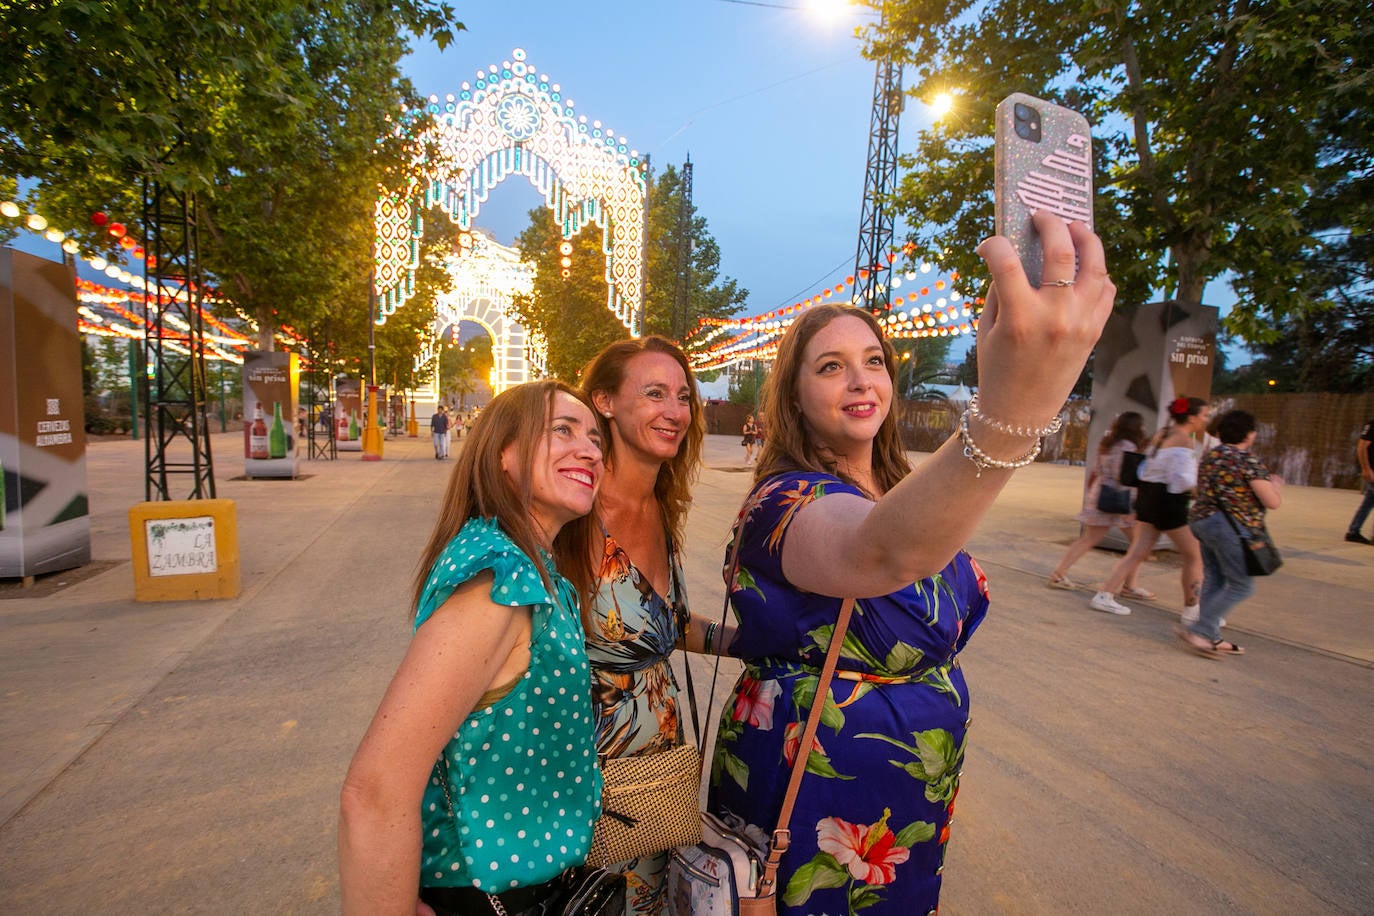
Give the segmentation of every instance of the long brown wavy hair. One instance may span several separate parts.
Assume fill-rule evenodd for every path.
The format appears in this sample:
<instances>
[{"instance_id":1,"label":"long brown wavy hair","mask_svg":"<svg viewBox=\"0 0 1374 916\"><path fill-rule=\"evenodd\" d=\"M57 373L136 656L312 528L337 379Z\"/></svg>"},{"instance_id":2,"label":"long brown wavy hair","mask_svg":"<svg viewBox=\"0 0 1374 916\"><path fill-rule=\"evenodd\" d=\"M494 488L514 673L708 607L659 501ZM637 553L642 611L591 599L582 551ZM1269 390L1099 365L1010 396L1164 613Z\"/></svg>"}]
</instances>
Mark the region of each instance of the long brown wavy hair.
<instances>
[{"instance_id":1,"label":"long brown wavy hair","mask_svg":"<svg viewBox=\"0 0 1374 916\"><path fill-rule=\"evenodd\" d=\"M582 393L559 380L547 379L514 386L495 397L478 415L462 445L450 478L433 532L419 560L415 581L412 614L416 613L431 571L443 550L471 518L494 518L511 540L530 558L551 594L554 588L540 559L540 543L531 512L532 469L536 445L549 434L549 421L556 392L565 392L587 406L593 417L599 417ZM599 528L590 514L564 524L553 541L553 555L557 569L576 588L581 609L588 607L594 576L591 557L594 544L599 544ZM515 442L519 484L501 466L501 452ZM604 442L608 436L600 418L596 420Z\"/></svg>"},{"instance_id":2,"label":"long brown wavy hair","mask_svg":"<svg viewBox=\"0 0 1374 916\"><path fill-rule=\"evenodd\" d=\"M1142 449L1149 439L1144 430L1143 417L1138 411L1124 411L1115 418L1111 427L1101 440L1098 447L1099 452L1105 453L1119 441L1128 441L1134 444L1137 450Z\"/></svg>"},{"instance_id":3,"label":"long brown wavy hair","mask_svg":"<svg viewBox=\"0 0 1374 916\"><path fill-rule=\"evenodd\" d=\"M676 456L661 465L655 483L654 494L663 514L665 527L676 543L682 543L686 515L691 503L691 487L698 477L705 430L703 406L687 358L679 347L663 337L651 335L641 338L620 340L607 345L581 371L581 390L589 402L596 392L616 393L623 384L629 360L642 353L663 353L673 359L683 370L689 391L690 419ZM614 438L609 436L604 441L603 450L608 471L614 468Z\"/></svg>"},{"instance_id":4,"label":"long brown wavy hair","mask_svg":"<svg viewBox=\"0 0 1374 916\"><path fill-rule=\"evenodd\" d=\"M848 306L827 304L813 307L792 323L782 337L774 364L764 383L761 413L764 419L764 443L755 471L755 483L783 471L796 470L828 473L859 487L839 466L834 456L816 445L807 434L798 401L798 381L805 349L813 337L835 319L845 316L857 317L868 326L882 347L886 371L893 384L894 396L873 443L872 472L874 482L884 494L910 473L911 467L901 442L895 414L896 362L894 349L871 314L865 310ZM870 493L875 499L881 493Z\"/></svg>"}]
</instances>

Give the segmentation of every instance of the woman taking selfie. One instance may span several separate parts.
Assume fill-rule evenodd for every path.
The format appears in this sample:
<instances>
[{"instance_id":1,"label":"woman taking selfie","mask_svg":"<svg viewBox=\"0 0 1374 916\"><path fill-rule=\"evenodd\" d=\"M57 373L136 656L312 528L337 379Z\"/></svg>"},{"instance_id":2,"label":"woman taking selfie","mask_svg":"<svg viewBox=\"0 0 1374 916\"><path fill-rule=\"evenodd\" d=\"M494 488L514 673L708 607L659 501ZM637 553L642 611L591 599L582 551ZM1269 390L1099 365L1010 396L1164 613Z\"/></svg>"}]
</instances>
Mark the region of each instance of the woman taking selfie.
<instances>
[{"instance_id":1,"label":"woman taking selfie","mask_svg":"<svg viewBox=\"0 0 1374 916\"><path fill-rule=\"evenodd\" d=\"M892 408L896 366L892 347L868 311L820 305L799 316L782 338L765 395L765 439L752 490L734 526L739 568L727 582L740 626L729 648L746 666L721 721L711 779L710 808L772 835L806 718L844 596L858 598L796 799L776 890L785 913L924 914L935 910L969 718L969 696L956 657L987 611L987 581L963 547L1012 474L1035 459L1111 310L1115 290L1106 273L1100 240L1082 223L1068 224L1042 210L1034 219L1044 245L1046 282L1032 288L1009 241L995 236L979 247L993 277L978 332L979 391L954 436L914 470L905 458Z\"/></svg>"},{"instance_id":2,"label":"woman taking selfie","mask_svg":"<svg viewBox=\"0 0 1374 916\"><path fill-rule=\"evenodd\" d=\"M562 892L564 871L585 861L600 806L600 774L596 765L588 673L577 604L592 584L591 556L595 527L589 516L602 474L601 431L593 411L572 388L552 380L519 385L497 396L481 413L454 469L415 584L414 637L349 767L342 792L339 844L343 912L411 916L419 913L538 913Z\"/></svg>"}]
</instances>

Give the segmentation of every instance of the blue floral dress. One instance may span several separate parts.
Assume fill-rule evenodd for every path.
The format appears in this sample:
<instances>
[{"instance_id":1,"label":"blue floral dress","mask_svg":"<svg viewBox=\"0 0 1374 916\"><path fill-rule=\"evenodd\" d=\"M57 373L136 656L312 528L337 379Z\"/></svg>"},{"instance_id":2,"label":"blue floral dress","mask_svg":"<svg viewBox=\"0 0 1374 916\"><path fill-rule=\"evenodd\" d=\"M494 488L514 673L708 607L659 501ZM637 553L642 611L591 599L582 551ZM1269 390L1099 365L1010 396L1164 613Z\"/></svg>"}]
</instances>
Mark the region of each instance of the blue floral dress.
<instances>
[{"instance_id":1,"label":"blue floral dress","mask_svg":"<svg viewBox=\"0 0 1374 916\"><path fill-rule=\"evenodd\" d=\"M857 601L790 823L792 840L779 872L780 913L925 914L937 908L945 849L969 723L969 698L956 656L988 610L987 578L968 554L961 551L940 573L888 595ZM831 493L863 493L826 473L788 472L761 481L745 502L733 532L740 543L738 572L728 585L739 628L729 650L746 664L722 717L711 774L710 807L720 814L737 816L771 836L842 600L797 590L783 576L781 555L790 522L804 506Z\"/></svg>"},{"instance_id":2,"label":"blue floral dress","mask_svg":"<svg viewBox=\"0 0 1374 916\"><path fill-rule=\"evenodd\" d=\"M678 713L678 687L669 660L677 644L688 614L679 558L670 542L668 548L671 577L670 595L662 597L634 564L626 551L610 535L606 535L586 647L591 666L597 754L605 759L662 753L683 743L683 732ZM663 878L668 860L668 851L610 866L627 877L627 913L652 916L663 912L666 900Z\"/></svg>"}]
</instances>

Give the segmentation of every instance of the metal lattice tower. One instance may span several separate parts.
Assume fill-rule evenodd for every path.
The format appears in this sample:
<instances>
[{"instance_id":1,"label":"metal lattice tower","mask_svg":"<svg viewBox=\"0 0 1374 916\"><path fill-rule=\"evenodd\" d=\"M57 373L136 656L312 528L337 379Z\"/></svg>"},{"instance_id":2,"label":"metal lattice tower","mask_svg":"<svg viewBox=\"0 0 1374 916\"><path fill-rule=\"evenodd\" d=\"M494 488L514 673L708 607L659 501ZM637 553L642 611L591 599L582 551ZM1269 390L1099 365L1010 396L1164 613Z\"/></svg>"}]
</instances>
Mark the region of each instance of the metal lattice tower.
<instances>
[{"instance_id":1,"label":"metal lattice tower","mask_svg":"<svg viewBox=\"0 0 1374 916\"><path fill-rule=\"evenodd\" d=\"M147 361L152 374L148 381L144 402L146 478L144 495L147 501L210 498L216 497L207 414L208 389L204 360L203 285L198 256L197 204L194 194L179 192L160 182L145 180L143 187L143 223L145 230L147 296L144 306Z\"/></svg>"},{"instance_id":2,"label":"metal lattice tower","mask_svg":"<svg viewBox=\"0 0 1374 916\"><path fill-rule=\"evenodd\" d=\"M867 164L854 273L855 305L877 311L887 309L890 298L891 253L894 233L894 208L890 195L896 186L898 129L902 103L902 65L886 59L877 63L874 88Z\"/></svg>"},{"instance_id":3,"label":"metal lattice tower","mask_svg":"<svg viewBox=\"0 0 1374 916\"><path fill-rule=\"evenodd\" d=\"M680 341L686 334L690 308L692 241L692 225L693 166L689 154L681 172L679 209L677 226L678 234L676 258L677 262L671 328L671 337Z\"/></svg>"}]
</instances>

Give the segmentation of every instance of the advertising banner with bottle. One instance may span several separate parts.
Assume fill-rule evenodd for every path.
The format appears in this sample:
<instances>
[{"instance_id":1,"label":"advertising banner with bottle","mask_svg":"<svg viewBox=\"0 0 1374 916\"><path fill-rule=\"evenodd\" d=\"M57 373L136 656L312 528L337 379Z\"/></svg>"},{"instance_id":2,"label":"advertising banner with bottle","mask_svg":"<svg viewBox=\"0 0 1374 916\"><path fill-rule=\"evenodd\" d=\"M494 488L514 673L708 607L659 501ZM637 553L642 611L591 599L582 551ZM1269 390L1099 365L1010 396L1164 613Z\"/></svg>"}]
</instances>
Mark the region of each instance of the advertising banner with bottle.
<instances>
[{"instance_id":1,"label":"advertising banner with bottle","mask_svg":"<svg viewBox=\"0 0 1374 916\"><path fill-rule=\"evenodd\" d=\"M245 476L251 478L295 478L299 469L295 426L296 400L299 378L299 358L295 353L272 351L245 351L243 368L244 442Z\"/></svg>"},{"instance_id":2,"label":"advertising banner with bottle","mask_svg":"<svg viewBox=\"0 0 1374 916\"><path fill-rule=\"evenodd\" d=\"M336 394L334 428L336 447L339 451L362 451L362 432L364 419L360 380L352 378L339 378L336 382Z\"/></svg>"},{"instance_id":3,"label":"advertising banner with bottle","mask_svg":"<svg viewBox=\"0 0 1374 916\"><path fill-rule=\"evenodd\" d=\"M10 249L0 249L0 578L18 578L87 565L91 560L80 340L76 324L75 274L68 265Z\"/></svg>"}]
</instances>

